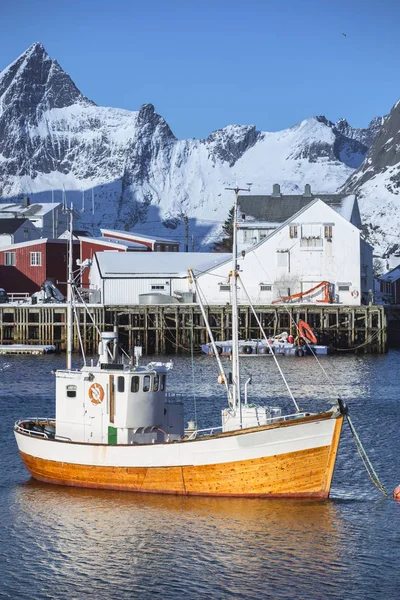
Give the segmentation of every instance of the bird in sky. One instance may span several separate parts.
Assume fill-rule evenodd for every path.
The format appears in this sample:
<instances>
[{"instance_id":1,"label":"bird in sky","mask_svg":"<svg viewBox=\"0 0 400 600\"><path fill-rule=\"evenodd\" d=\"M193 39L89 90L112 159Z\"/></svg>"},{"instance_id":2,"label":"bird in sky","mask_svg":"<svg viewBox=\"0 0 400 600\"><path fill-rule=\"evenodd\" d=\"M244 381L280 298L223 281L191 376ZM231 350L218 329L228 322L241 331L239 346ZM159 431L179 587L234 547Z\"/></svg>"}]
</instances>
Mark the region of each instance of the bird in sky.
<instances>
[{"instance_id":1,"label":"bird in sky","mask_svg":"<svg viewBox=\"0 0 400 600\"><path fill-rule=\"evenodd\" d=\"M342 33L343 36L346 37L347 37L347 34L346 33Z\"/></svg>"}]
</instances>

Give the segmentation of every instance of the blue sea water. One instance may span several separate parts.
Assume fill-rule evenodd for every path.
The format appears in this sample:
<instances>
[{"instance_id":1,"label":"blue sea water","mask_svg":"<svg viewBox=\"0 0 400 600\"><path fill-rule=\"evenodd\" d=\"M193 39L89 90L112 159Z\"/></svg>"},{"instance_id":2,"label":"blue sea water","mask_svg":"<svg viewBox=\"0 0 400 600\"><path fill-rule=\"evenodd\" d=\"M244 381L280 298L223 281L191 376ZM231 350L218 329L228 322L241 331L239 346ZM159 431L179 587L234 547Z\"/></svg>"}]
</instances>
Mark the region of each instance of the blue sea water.
<instances>
[{"instance_id":1,"label":"blue sea water","mask_svg":"<svg viewBox=\"0 0 400 600\"><path fill-rule=\"evenodd\" d=\"M224 598L330 599L391 599L399 596L400 588L400 503L381 495L369 478L358 455L348 427L344 427L330 497L328 501L188 498L66 488L34 482L21 463L13 435L13 423L17 418L54 415L54 378L50 371L65 364L62 356L29 357L22 356L0 358L1 417L0 492L0 598L25 599L166 599ZM302 409L322 408L340 392L350 408L351 418L375 468L391 497L394 487L400 484L400 386L400 351L393 351L383 356L342 356L321 357L320 366L310 357L298 358L280 357L280 364ZM176 358L168 389L187 394L185 406L187 420L196 416L200 426L215 424L225 403L223 386L218 386L216 365L211 357L199 356L192 360L184 357ZM253 375L249 393L256 400L266 396L273 405L277 397L291 406L272 359L244 359L243 381Z\"/></svg>"}]
</instances>

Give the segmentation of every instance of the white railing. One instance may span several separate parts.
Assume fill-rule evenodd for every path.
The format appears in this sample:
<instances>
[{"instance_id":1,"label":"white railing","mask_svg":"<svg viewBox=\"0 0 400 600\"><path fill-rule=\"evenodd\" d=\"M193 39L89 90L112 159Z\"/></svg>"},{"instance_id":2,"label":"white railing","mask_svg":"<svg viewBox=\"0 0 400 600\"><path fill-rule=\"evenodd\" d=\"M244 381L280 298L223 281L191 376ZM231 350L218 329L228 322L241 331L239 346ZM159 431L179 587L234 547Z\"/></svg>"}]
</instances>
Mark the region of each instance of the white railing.
<instances>
[{"instance_id":1,"label":"white railing","mask_svg":"<svg viewBox=\"0 0 400 600\"><path fill-rule=\"evenodd\" d=\"M27 302L30 298L30 294L21 292L22 293L8 293L8 297L10 302Z\"/></svg>"}]
</instances>

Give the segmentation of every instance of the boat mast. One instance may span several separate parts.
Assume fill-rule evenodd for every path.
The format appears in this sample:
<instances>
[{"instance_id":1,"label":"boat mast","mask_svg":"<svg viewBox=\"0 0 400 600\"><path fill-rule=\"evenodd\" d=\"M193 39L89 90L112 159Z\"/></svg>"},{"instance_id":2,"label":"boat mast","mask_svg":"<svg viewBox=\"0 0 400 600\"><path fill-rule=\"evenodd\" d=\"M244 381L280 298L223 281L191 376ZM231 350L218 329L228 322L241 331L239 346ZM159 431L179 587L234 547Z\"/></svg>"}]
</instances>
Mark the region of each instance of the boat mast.
<instances>
[{"instance_id":1,"label":"boat mast","mask_svg":"<svg viewBox=\"0 0 400 600\"><path fill-rule=\"evenodd\" d=\"M68 268L67 291L67 349L66 366L67 370L71 370L72 366L72 346L73 324L73 247L73 207L71 203L71 207L68 209L69 215L69 230L68 253Z\"/></svg>"},{"instance_id":2,"label":"boat mast","mask_svg":"<svg viewBox=\"0 0 400 600\"><path fill-rule=\"evenodd\" d=\"M240 426L242 426L241 409L240 375L239 364L239 350L238 346L239 334L238 315L237 288L237 283L239 272L237 250L237 217L238 197L239 191L250 191L249 188L244 189L237 187L225 189L235 191L235 198L233 214L233 241L232 264L232 269L230 274L230 278L232 310L232 375L233 393L234 407L235 411L239 410L240 414Z\"/></svg>"}]
</instances>

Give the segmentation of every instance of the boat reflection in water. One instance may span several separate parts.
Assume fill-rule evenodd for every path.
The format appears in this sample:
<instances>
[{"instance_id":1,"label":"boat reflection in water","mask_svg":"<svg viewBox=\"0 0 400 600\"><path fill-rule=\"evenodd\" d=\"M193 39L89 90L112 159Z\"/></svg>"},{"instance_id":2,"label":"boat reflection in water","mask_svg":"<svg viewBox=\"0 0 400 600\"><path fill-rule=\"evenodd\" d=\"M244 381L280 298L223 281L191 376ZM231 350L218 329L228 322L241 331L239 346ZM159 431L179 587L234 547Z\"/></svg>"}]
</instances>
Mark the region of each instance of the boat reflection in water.
<instances>
[{"instance_id":1,"label":"boat reflection in water","mask_svg":"<svg viewBox=\"0 0 400 600\"><path fill-rule=\"evenodd\" d=\"M327 576L335 589L335 569L341 564L341 546L345 536L344 525L338 516L339 510L335 503L306 500L272 499L268 502L259 499L165 496L51 486L31 480L15 489L14 507L17 529L29 556L30 569L42 574L43 593L50 593L56 585L59 596L80 597L80 589L95 588L97 598L113 597L109 590L115 587L121 597L133 597L144 590L148 591L148 597L174 597L174 591L187 589L190 598L203 594L220 598L230 591L237 597L248 597L250 581L253 594L271 592L276 597L286 597L287 586L296 583L297 594L307 596L307 587L322 585ZM201 587L193 591L193 581L201 581ZM297 563L303 571L300 578L295 572Z\"/></svg>"}]
</instances>

